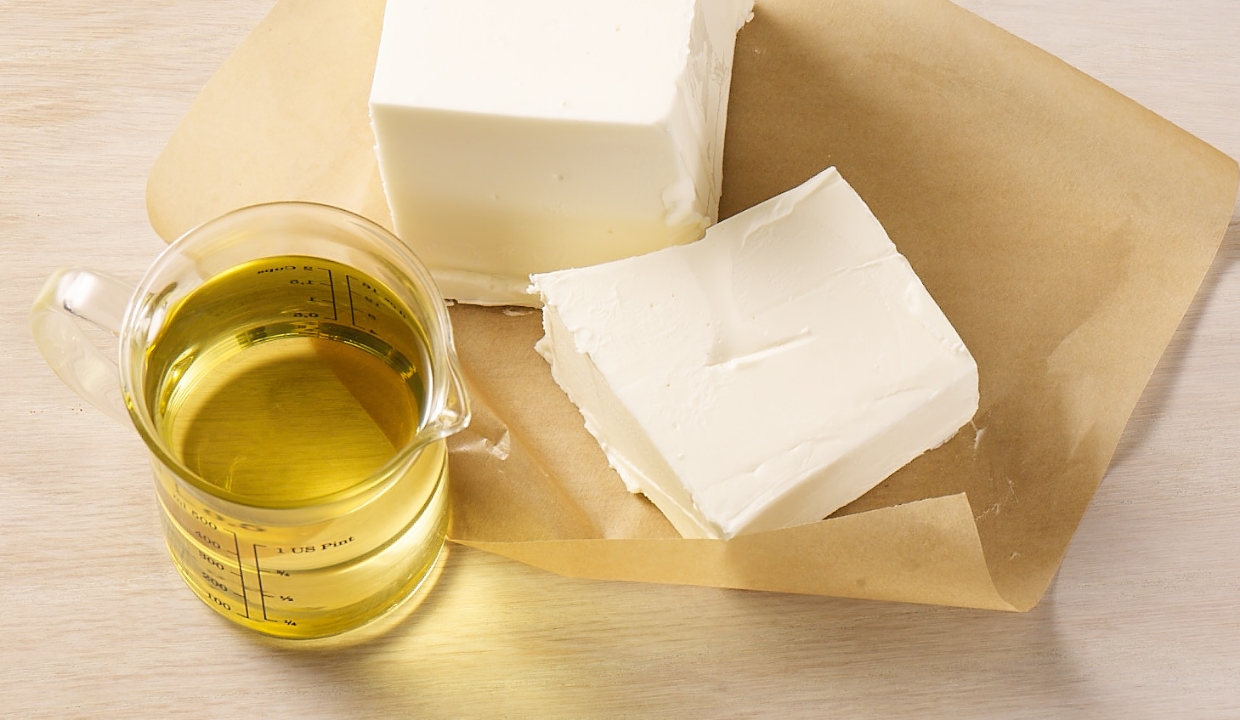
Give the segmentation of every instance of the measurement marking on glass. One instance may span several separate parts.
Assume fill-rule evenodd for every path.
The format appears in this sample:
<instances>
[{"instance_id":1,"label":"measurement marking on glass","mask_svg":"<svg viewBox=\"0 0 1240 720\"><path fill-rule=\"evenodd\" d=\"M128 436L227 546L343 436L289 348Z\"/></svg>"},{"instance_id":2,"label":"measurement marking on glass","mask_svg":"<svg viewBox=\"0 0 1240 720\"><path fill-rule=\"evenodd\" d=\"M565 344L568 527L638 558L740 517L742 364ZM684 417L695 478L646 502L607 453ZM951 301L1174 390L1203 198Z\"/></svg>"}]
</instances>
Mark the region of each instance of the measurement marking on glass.
<instances>
[{"instance_id":1,"label":"measurement marking on glass","mask_svg":"<svg viewBox=\"0 0 1240 720\"><path fill-rule=\"evenodd\" d=\"M356 325L355 309L353 303L353 293L351 285L351 276L346 274L345 278L348 291L349 306L351 318L351 324Z\"/></svg>"},{"instance_id":2,"label":"measurement marking on glass","mask_svg":"<svg viewBox=\"0 0 1240 720\"><path fill-rule=\"evenodd\" d=\"M331 269L326 269L327 275L328 275L329 287L331 294L331 298L333 309L333 320L338 322L338 313L333 274Z\"/></svg>"},{"instance_id":3,"label":"measurement marking on glass","mask_svg":"<svg viewBox=\"0 0 1240 720\"><path fill-rule=\"evenodd\" d=\"M234 539L234 544L239 571L242 593L242 597L245 608L245 616L247 619L250 617L248 596L244 578L244 569L241 560L241 556L238 537L235 532L230 532Z\"/></svg>"},{"instance_id":4,"label":"measurement marking on glass","mask_svg":"<svg viewBox=\"0 0 1240 720\"><path fill-rule=\"evenodd\" d=\"M258 551L259 545L252 545L256 576L258 580L258 585L261 607L264 620L268 620L266 607L265 603L266 595L263 589L261 575L262 571L259 562L259 558Z\"/></svg>"}]
</instances>

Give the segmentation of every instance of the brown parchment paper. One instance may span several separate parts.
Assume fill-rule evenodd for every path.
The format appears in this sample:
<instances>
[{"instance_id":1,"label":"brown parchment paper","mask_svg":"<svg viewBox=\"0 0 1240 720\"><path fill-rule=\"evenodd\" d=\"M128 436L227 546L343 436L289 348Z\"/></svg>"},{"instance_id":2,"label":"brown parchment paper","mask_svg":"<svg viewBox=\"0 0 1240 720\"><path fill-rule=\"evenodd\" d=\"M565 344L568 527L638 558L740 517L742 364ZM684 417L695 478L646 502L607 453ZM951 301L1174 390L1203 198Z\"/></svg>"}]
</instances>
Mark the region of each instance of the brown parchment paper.
<instances>
[{"instance_id":1,"label":"brown parchment paper","mask_svg":"<svg viewBox=\"0 0 1240 720\"><path fill-rule=\"evenodd\" d=\"M944 0L758 0L754 19L739 34L727 129L721 218L735 213L835 165L866 199L975 355L980 369L981 403L977 418L949 443L919 458L861 499L820 523L722 541L680 539L651 504L626 492L531 346L541 333L537 311L453 307L454 330L477 413L472 427L452 440L454 540L570 576L731 587L1017 610L1032 608L1049 584L1141 392L1214 256L1233 207L1238 180L1234 161L1054 58ZM207 85L152 170L147 194L151 224L165 240L232 208L264 201L300 198L342 206L391 227L372 149L366 104L382 18L382 0L282 0Z\"/></svg>"}]
</instances>

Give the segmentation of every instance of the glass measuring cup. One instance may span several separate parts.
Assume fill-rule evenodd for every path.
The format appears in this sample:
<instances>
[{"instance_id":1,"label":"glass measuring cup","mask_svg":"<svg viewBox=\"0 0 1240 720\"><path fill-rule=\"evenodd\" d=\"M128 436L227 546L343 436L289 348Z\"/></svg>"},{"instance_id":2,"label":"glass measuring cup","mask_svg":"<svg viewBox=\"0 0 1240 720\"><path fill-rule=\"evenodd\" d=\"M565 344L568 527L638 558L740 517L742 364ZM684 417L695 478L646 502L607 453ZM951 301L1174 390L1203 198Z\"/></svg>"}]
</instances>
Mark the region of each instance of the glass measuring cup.
<instances>
[{"instance_id":1,"label":"glass measuring cup","mask_svg":"<svg viewBox=\"0 0 1240 720\"><path fill-rule=\"evenodd\" d=\"M206 604L234 622L266 634L291 638L323 637L358 627L397 605L426 579L443 546L448 521L446 437L466 426L469 414L444 303L428 272L403 244L380 226L343 210L309 203L275 203L237 210L189 231L160 254L135 290L109 276L83 269L61 270L49 278L34 304L31 319L34 337L46 361L69 386L111 416L135 427L150 451L168 549L184 580ZM118 337L118 361L112 361L84 335L81 319L113 332Z\"/></svg>"}]
</instances>

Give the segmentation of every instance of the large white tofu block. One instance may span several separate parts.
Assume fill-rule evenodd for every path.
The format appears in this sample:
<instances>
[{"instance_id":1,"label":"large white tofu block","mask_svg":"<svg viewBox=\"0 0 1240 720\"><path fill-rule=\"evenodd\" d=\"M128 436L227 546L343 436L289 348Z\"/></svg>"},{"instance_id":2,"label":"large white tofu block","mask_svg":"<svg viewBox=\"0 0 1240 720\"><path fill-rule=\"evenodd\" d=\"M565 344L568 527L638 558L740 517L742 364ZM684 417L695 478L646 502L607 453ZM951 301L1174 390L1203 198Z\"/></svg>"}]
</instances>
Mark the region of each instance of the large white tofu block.
<instances>
[{"instance_id":1,"label":"large white tofu block","mask_svg":"<svg viewBox=\"0 0 1240 720\"><path fill-rule=\"evenodd\" d=\"M602 265L535 276L532 282L544 301L544 336L537 347L630 491L647 494L683 536L724 538L819 520L868 491L913 458L951 438L977 412L978 368L963 342L866 205L833 168L798 187L713 226L700 241Z\"/></svg>"},{"instance_id":2,"label":"large white tofu block","mask_svg":"<svg viewBox=\"0 0 1240 720\"><path fill-rule=\"evenodd\" d=\"M751 14L752 0L388 0L370 99L370 110L382 180L398 235L420 255L448 297L469 303L538 305L538 298L527 293L529 274L610 261L697 239L717 217L726 111L736 33Z\"/></svg>"}]
</instances>

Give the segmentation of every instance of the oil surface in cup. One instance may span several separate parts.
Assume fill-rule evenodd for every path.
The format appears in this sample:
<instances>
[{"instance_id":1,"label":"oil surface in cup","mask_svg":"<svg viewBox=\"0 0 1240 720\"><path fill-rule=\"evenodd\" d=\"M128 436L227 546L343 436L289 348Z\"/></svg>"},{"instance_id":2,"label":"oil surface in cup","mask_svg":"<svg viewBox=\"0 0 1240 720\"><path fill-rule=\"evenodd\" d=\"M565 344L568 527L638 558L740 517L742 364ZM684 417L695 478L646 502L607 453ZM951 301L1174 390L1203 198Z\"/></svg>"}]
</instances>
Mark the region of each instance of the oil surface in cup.
<instances>
[{"instance_id":1,"label":"oil surface in cup","mask_svg":"<svg viewBox=\"0 0 1240 720\"><path fill-rule=\"evenodd\" d=\"M182 469L157 462L157 481L172 558L191 587L209 606L239 622L266 633L290 637L312 637L343 631L379 614L411 592L435 561L446 529L446 453L442 440L425 448L408 464L386 467L424 424L430 381L425 336L409 308L373 277L339 263L300 255L252 261L214 277L165 310L161 331L146 353L146 403L162 443Z\"/></svg>"}]
</instances>

